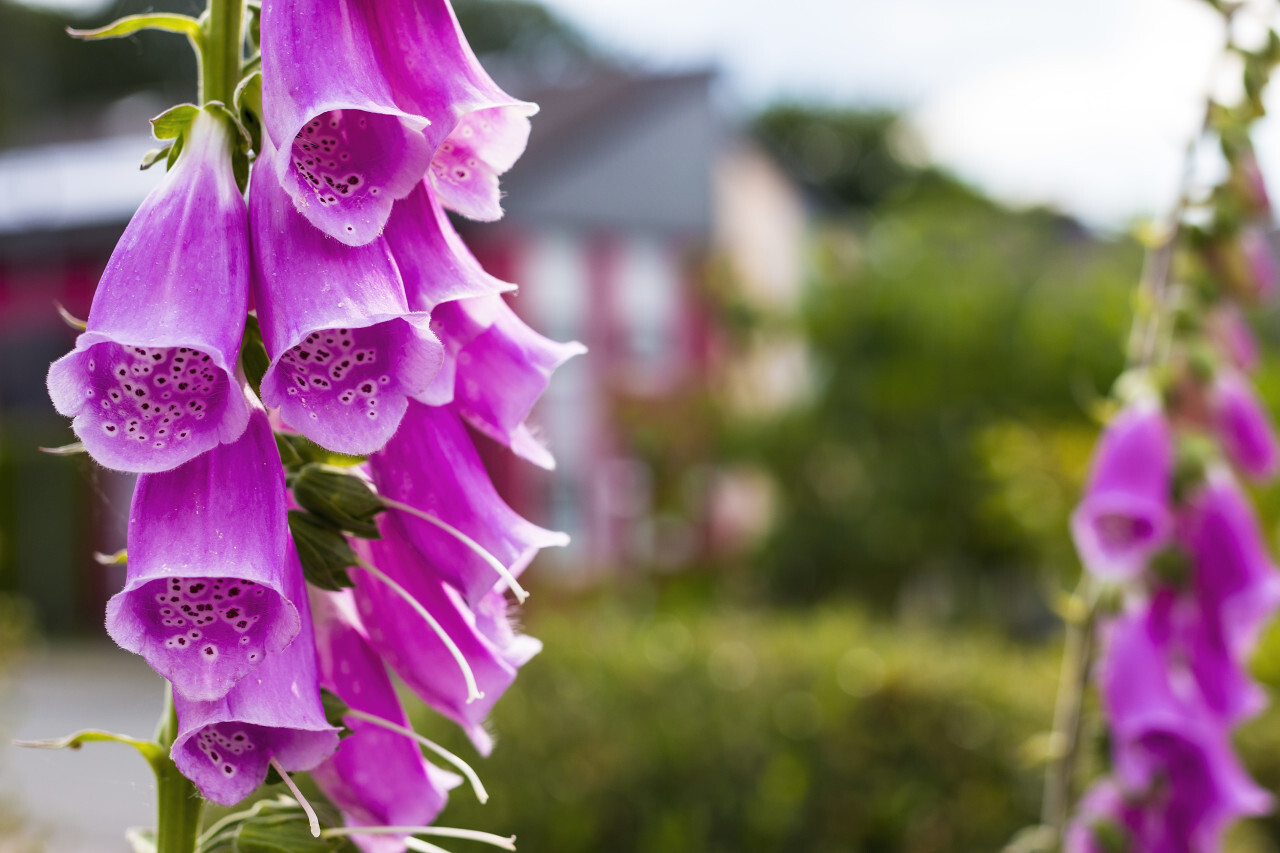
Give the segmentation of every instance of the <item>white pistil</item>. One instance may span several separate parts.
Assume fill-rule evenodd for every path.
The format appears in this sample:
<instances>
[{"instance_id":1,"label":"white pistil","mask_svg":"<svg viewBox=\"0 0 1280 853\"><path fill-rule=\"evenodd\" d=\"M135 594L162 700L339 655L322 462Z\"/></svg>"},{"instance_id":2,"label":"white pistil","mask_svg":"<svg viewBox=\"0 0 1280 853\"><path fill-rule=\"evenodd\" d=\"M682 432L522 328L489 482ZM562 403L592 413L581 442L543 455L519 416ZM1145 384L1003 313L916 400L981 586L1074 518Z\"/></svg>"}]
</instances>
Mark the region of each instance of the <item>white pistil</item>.
<instances>
[{"instance_id":1,"label":"white pistil","mask_svg":"<svg viewBox=\"0 0 1280 853\"><path fill-rule=\"evenodd\" d=\"M289 775L279 763L276 758L272 757L269 762L271 767L275 769L291 792L307 816L312 836L318 838L322 836L318 818L312 807L297 787Z\"/></svg>"},{"instance_id":2,"label":"white pistil","mask_svg":"<svg viewBox=\"0 0 1280 853\"><path fill-rule=\"evenodd\" d=\"M371 564L361 558L357 558L357 566L367 571L391 589L415 610L431 627L443 642L461 670L468 689L467 705L485 696L479 688L471 667L452 639L426 608L398 583Z\"/></svg>"},{"instance_id":3,"label":"white pistil","mask_svg":"<svg viewBox=\"0 0 1280 853\"><path fill-rule=\"evenodd\" d=\"M404 736L413 740L430 750L455 767L468 779L479 802L483 804L487 802L488 794L475 771L462 759L451 752L410 728L405 727L371 714L348 707L345 715L377 725Z\"/></svg>"},{"instance_id":4,"label":"white pistil","mask_svg":"<svg viewBox=\"0 0 1280 853\"><path fill-rule=\"evenodd\" d=\"M407 849L415 851L415 853L450 853L450 852L438 846L417 838L410 837L403 840Z\"/></svg>"},{"instance_id":5,"label":"white pistil","mask_svg":"<svg viewBox=\"0 0 1280 853\"><path fill-rule=\"evenodd\" d=\"M424 835L482 842L504 850L516 851L515 836L501 836L491 833L460 828L427 826L345 826L323 830L323 837L335 837L353 835Z\"/></svg>"},{"instance_id":6,"label":"white pistil","mask_svg":"<svg viewBox=\"0 0 1280 853\"><path fill-rule=\"evenodd\" d=\"M404 503L379 495L379 499L389 507L402 511L435 525L461 542L484 560L504 580L515 595L518 603L523 603L530 595L519 583L510 570L478 543L461 531L444 521L430 514Z\"/></svg>"}]
</instances>

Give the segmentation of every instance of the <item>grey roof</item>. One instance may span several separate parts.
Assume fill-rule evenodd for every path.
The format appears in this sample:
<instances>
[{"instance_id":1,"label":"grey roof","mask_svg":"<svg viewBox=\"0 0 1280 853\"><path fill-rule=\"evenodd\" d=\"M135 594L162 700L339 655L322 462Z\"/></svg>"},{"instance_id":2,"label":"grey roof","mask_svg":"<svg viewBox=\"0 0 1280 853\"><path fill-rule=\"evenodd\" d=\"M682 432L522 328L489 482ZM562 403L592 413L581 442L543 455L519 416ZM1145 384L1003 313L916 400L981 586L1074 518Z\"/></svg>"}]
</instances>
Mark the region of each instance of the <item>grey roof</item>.
<instances>
[{"instance_id":1,"label":"grey roof","mask_svg":"<svg viewBox=\"0 0 1280 853\"><path fill-rule=\"evenodd\" d=\"M711 99L712 71L657 76L601 71L583 85L531 94L543 109L534 119L527 152L503 180L507 217L514 222L545 222L582 227L631 228L704 234L710 230L712 165L720 133Z\"/></svg>"}]
</instances>

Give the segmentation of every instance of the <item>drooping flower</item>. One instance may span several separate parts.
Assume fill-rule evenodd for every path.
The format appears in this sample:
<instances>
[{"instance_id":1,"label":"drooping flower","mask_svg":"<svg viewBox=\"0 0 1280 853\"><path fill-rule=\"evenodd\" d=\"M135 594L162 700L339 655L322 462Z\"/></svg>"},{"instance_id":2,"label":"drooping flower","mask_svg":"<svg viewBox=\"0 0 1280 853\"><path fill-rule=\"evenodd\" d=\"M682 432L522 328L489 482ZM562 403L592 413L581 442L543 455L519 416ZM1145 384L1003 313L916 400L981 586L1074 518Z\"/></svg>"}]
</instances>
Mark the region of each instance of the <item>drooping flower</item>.
<instances>
[{"instance_id":1,"label":"drooping flower","mask_svg":"<svg viewBox=\"0 0 1280 853\"><path fill-rule=\"evenodd\" d=\"M147 473L168 470L221 443L239 439L250 411L233 373L240 346L248 297L248 245L244 202L236 184L231 165L232 137L226 122L211 110L200 110L192 121L179 159L139 208L112 254L94 296L86 330L78 337L73 351L50 366L47 385L56 410L73 418L72 428L96 461L111 469Z\"/></svg>"},{"instance_id":2,"label":"drooping flower","mask_svg":"<svg viewBox=\"0 0 1280 853\"><path fill-rule=\"evenodd\" d=\"M1174 663L1153 634L1147 614L1139 610L1119 618L1110 626L1101 678L1103 697L1110 723L1113 765L1119 790L1132 802L1140 804L1140 819L1126 821L1134 833L1135 849L1157 853L1209 853L1217 850L1221 834L1230 823L1241 817L1265 812L1272 799L1250 779L1233 754L1226 728L1205 708L1190 685L1170 670Z\"/></svg>"},{"instance_id":3,"label":"drooping flower","mask_svg":"<svg viewBox=\"0 0 1280 853\"><path fill-rule=\"evenodd\" d=\"M1193 559L1193 588L1198 606L1213 617L1219 636L1217 640L1234 661L1246 662L1265 623L1280 605L1280 577L1266 550L1265 541L1246 498L1226 473L1215 472L1190 502L1178 536Z\"/></svg>"},{"instance_id":4,"label":"drooping flower","mask_svg":"<svg viewBox=\"0 0 1280 853\"><path fill-rule=\"evenodd\" d=\"M367 19L371 2L355 0L265 0L261 18L264 130L281 154L266 164L297 210L314 226L347 245L362 246L379 236L395 200L406 196L426 173L436 144L422 134L431 117L399 108Z\"/></svg>"},{"instance_id":5,"label":"drooping flower","mask_svg":"<svg viewBox=\"0 0 1280 853\"><path fill-rule=\"evenodd\" d=\"M1167 425L1160 410L1152 405L1138 404L1120 413L1106 428L1096 450L1083 500L1073 514L1071 525L1076 546L1087 568L1096 575L1109 579L1130 578L1141 572L1148 558L1168 540L1172 529L1172 517L1169 504L1173 463L1173 448Z\"/></svg>"},{"instance_id":6,"label":"drooping flower","mask_svg":"<svg viewBox=\"0 0 1280 853\"><path fill-rule=\"evenodd\" d=\"M1230 360L1238 370L1247 373L1253 372L1261 361L1257 343L1246 319L1235 304L1227 302L1215 307L1206 321L1210 336L1220 349Z\"/></svg>"},{"instance_id":7,"label":"drooping flower","mask_svg":"<svg viewBox=\"0 0 1280 853\"><path fill-rule=\"evenodd\" d=\"M499 496L462 421L450 407L435 407L411 402L401 427L381 452L370 455L368 464L371 477L380 494L428 515L463 533L517 577L542 548L567 545L568 536L541 528L518 515ZM423 571L455 587L473 606L504 578L487 559L445 528L393 506L388 514L394 514Z\"/></svg>"},{"instance_id":8,"label":"drooping flower","mask_svg":"<svg viewBox=\"0 0 1280 853\"><path fill-rule=\"evenodd\" d=\"M1237 374L1223 371L1215 380L1212 394L1214 423L1218 437L1230 458L1246 475L1257 480L1268 480L1275 476L1280 467L1280 449L1270 417L1245 380Z\"/></svg>"},{"instance_id":9,"label":"drooping flower","mask_svg":"<svg viewBox=\"0 0 1280 853\"><path fill-rule=\"evenodd\" d=\"M398 102L403 108L431 120L425 135L432 140L431 185L446 206L470 218L489 221L502 216L497 177L508 170L524 151L530 130L529 118L539 110L536 105L514 99L501 90L480 65L465 38L448 0L381 0L367 5L374 10L382 63L391 81Z\"/></svg>"},{"instance_id":10,"label":"drooping flower","mask_svg":"<svg viewBox=\"0 0 1280 853\"><path fill-rule=\"evenodd\" d=\"M461 726L481 754L488 755L494 743L483 722L496 701L512 683L519 668L541 650L540 641L517 633L511 627L501 586L479 599L473 612L456 590L433 574L407 540L396 518L383 517L380 523L383 539L357 542L357 548L367 561L404 589L447 635L470 671L481 696L474 698L458 659L439 634L425 627L422 615L386 582L365 571L355 572L355 598L371 642L383 659L425 703Z\"/></svg>"},{"instance_id":11,"label":"drooping flower","mask_svg":"<svg viewBox=\"0 0 1280 853\"><path fill-rule=\"evenodd\" d=\"M379 449L395 431L405 411L408 397L423 392L434 378L443 356L441 344L431 331L429 314L409 310L399 272L385 240L380 237L365 246L351 247L335 243L300 217L276 180L273 171L260 165L252 173L250 210L253 235L253 287L264 343L271 362L261 384L265 404L279 407L285 422L328 449L362 455ZM279 156L264 141L263 159Z\"/></svg>"},{"instance_id":12,"label":"drooping flower","mask_svg":"<svg viewBox=\"0 0 1280 853\"><path fill-rule=\"evenodd\" d=\"M288 552L287 592L299 609L304 627L290 647L269 656L251 677L244 678L222 698L211 701L193 701L175 693L174 699L179 731L170 753L180 772L193 781L206 798L222 805L233 805L254 791L263 781L273 758L284 771L309 771L330 756L338 746L338 731L326 721L321 704L309 605L298 557L290 542Z\"/></svg>"},{"instance_id":13,"label":"drooping flower","mask_svg":"<svg viewBox=\"0 0 1280 853\"><path fill-rule=\"evenodd\" d=\"M171 471L139 476L129 515L127 579L124 588L107 603L106 628L111 637L124 648L142 655L156 671L171 681L179 694L191 700L214 700L226 694L237 681L291 644L301 627L297 602L288 591L287 534L284 479L279 454L265 413L258 408L238 441L218 446Z\"/></svg>"},{"instance_id":14,"label":"drooping flower","mask_svg":"<svg viewBox=\"0 0 1280 853\"><path fill-rule=\"evenodd\" d=\"M1269 300L1280 290L1280 269L1277 265L1275 254L1270 244L1266 228L1260 225L1250 225L1241 230L1239 240L1252 286L1252 293L1261 299Z\"/></svg>"},{"instance_id":15,"label":"drooping flower","mask_svg":"<svg viewBox=\"0 0 1280 853\"><path fill-rule=\"evenodd\" d=\"M423 826L432 823L446 803L447 792L458 785L461 779L425 761L417 744L403 735L362 719L348 717L346 723L353 733L344 739L335 754L311 771L312 778L330 800L341 810L346 826ZM406 728L411 726L383 664L370 645L359 619L351 592L325 593L313 591L312 598L321 686L337 694L349 707ZM355 835L352 840L367 853L404 853L403 835Z\"/></svg>"}]
</instances>

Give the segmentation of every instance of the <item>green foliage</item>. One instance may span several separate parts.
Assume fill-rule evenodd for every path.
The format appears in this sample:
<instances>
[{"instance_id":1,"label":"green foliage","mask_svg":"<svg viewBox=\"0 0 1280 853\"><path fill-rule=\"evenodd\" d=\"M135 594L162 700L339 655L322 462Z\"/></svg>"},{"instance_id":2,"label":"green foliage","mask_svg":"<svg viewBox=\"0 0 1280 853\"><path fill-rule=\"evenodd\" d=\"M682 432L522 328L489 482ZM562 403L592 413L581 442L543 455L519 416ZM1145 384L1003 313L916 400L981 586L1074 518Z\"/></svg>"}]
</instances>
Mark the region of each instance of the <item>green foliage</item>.
<instances>
[{"instance_id":1,"label":"green foliage","mask_svg":"<svg viewBox=\"0 0 1280 853\"><path fill-rule=\"evenodd\" d=\"M1131 243L1092 240L1073 223L1048 213L1009 211L953 185L938 184L881 206L860 232L858 259L821 266L804 311L801 329L822 377L811 402L767 427L729 435L733 450L763 462L782 488L779 527L759 560L771 592L785 600L814 600L837 591L855 592L884 605L903 604L904 594L963 605L983 596L1002 614L1030 589L1009 579L1033 579L1041 568L1069 563L1064 524L1095 429L1085 412L1120 372L1130 293L1138 273L1141 252Z\"/></svg>"},{"instance_id":2,"label":"green foliage","mask_svg":"<svg viewBox=\"0 0 1280 853\"><path fill-rule=\"evenodd\" d=\"M805 616L772 612L671 610L651 617L607 605L552 614L543 611L531 631L545 642L545 652L525 668L492 717L499 744L490 759L476 765L493 797L482 807L463 789L456 790L439 823L517 834L522 851L707 851L894 851L998 850L1020 827L1035 821L1040 769L1025 762L1025 743L1050 720L1058 659L1052 650L1025 651L988 636L944 634L876 623L851 608L829 608ZM421 710L414 722L421 731L466 755L471 753L453 728Z\"/></svg>"}]
</instances>

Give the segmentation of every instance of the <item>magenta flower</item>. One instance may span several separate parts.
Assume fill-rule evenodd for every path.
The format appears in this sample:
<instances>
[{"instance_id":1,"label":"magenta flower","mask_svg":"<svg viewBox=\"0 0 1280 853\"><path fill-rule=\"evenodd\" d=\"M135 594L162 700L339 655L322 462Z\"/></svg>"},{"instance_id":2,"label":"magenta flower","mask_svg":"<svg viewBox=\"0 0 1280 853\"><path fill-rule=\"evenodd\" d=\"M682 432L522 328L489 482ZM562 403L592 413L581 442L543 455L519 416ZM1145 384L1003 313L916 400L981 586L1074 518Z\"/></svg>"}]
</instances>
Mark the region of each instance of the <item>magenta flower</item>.
<instances>
[{"instance_id":1,"label":"magenta flower","mask_svg":"<svg viewBox=\"0 0 1280 853\"><path fill-rule=\"evenodd\" d=\"M1280 449L1270 417L1245 380L1235 373L1221 373L1215 380L1212 397L1215 430L1225 450L1234 463L1247 475L1256 480L1270 480L1280 469Z\"/></svg>"},{"instance_id":2,"label":"magenta flower","mask_svg":"<svg viewBox=\"0 0 1280 853\"><path fill-rule=\"evenodd\" d=\"M1167 540L1171 532L1172 518L1169 504L1173 461L1172 441L1162 413L1154 406L1136 405L1120 413L1106 428L1097 447L1083 499L1072 516L1071 527L1076 546L1087 568L1096 575L1109 579L1131 578L1141 572L1146 562Z\"/></svg>"},{"instance_id":3,"label":"magenta flower","mask_svg":"<svg viewBox=\"0 0 1280 853\"><path fill-rule=\"evenodd\" d=\"M265 0L261 13L264 131L282 155L266 163L299 212L318 229L350 246L362 246L379 236L395 200L406 196L427 172L435 145L422 134L431 117L401 110L379 59L380 53L366 20L374 3L355 0Z\"/></svg>"},{"instance_id":4,"label":"magenta flower","mask_svg":"<svg viewBox=\"0 0 1280 853\"><path fill-rule=\"evenodd\" d=\"M448 0L381 0L372 6L380 43L380 59L389 76L399 104L408 111L428 118L432 124L425 131L434 152L429 174L432 186L447 207L476 220L496 220L502 215L497 177L508 170L524 151L530 130L529 117L537 112L538 106L514 99L501 90L479 64L463 34Z\"/></svg>"},{"instance_id":5,"label":"magenta flower","mask_svg":"<svg viewBox=\"0 0 1280 853\"><path fill-rule=\"evenodd\" d=\"M95 294L86 329L78 338L73 351L50 366L47 387L56 410L73 418L72 428L96 461L111 469L150 473L171 469L215 446L241 437L250 411L233 373L243 332L248 296L248 248L244 204L231 170L231 135L225 121L204 109L193 119L179 160L141 205L113 252Z\"/></svg>"},{"instance_id":6,"label":"magenta flower","mask_svg":"<svg viewBox=\"0 0 1280 853\"><path fill-rule=\"evenodd\" d=\"M384 539L356 543L366 560L405 590L450 639L458 655L425 623L421 613L383 580L365 571L355 573L355 598L372 644L383 659L426 704L461 726L479 752L488 756L493 742L483 723L495 702L512 683L519 668L542 649L538 640L515 633L510 624L500 587L480 599L474 611L467 607L460 594L429 571L400 528L398 518L386 518L380 524ZM471 691L457 655L463 659L480 694Z\"/></svg>"},{"instance_id":7,"label":"magenta flower","mask_svg":"<svg viewBox=\"0 0 1280 853\"><path fill-rule=\"evenodd\" d=\"M1164 851L1217 851L1222 831L1237 818L1266 812L1272 799L1252 782L1233 754L1227 730L1200 703L1197 696L1171 670L1172 660L1151 631L1151 623L1146 614L1138 611L1119 618L1111 625L1101 676L1103 698L1111 724L1113 764L1119 788L1141 806L1141 819L1130 823L1134 831L1135 849L1157 853Z\"/></svg>"},{"instance_id":8,"label":"magenta flower","mask_svg":"<svg viewBox=\"0 0 1280 853\"><path fill-rule=\"evenodd\" d=\"M1253 291L1260 299L1271 299L1280 289L1280 274L1274 252L1271 247L1265 227L1258 225L1250 225L1241 230L1239 242L1251 281Z\"/></svg>"},{"instance_id":9,"label":"magenta flower","mask_svg":"<svg viewBox=\"0 0 1280 853\"><path fill-rule=\"evenodd\" d=\"M383 238L361 247L340 245L306 223L295 211L269 169L259 165L252 174L250 211L253 234L254 292L264 343L271 362L261 382L264 403L279 407L285 422L328 449L362 455L379 449L395 431L405 411L408 397L426 391L442 360L442 346L431 331L429 314L409 310L398 269ZM268 149L262 157L278 156Z\"/></svg>"},{"instance_id":10,"label":"magenta flower","mask_svg":"<svg viewBox=\"0 0 1280 853\"><path fill-rule=\"evenodd\" d=\"M461 782L459 778L425 761L415 741L363 719L347 718L352 734L344 739L335 754L311 771L312 779L340 810L346 826L423 826L432 823L447 801L447 792ZM360 624L350 590L334 594L313 592L316 638L321 686L339 696L349 707L409 729L410 724L387 673ZM353 840L367 853L401 853L405 849L402 835L354 835Z\"/></svg>"},{"instance_id":11,"label":"magenta flower","mask_svg":"<svg viewBox=\"0 0 1280 853\"><path fill-rule=\"evenodd\" d=\"M1207 319L1207 324L1210 336L1217 345L1227 356L1237 369L1246 373L1253 372L1261 361L1257 343L1246 319L1235 304L1227 302L1216 307Z\"/></svg>"},{"instance_id":12,"label":"magenta flower","mask_svg":"<svg viewBox=\"0 0 1280 853\"><path fill-rule=\"evenodd\" d=\"M279 455L265 413L256 409L239 441L219 446L171 471L138 477L129 517L127 583L107 604L107 632L122 647L139 654L189 700L215 700L225 695L240 678L289 645L300 632L298 602L287 594L288 579L285 486Z\"/></svg>"},{"instance_id":13,"label":"magenta flower","mask_svg":"<svg viewBox=\"0 0 1280 853\"><path fill-rule=\"evenodd\" d=\"M1209 615L1220 634L1217 641L1232 659L1244 664L1252 650L1263 626L1280 604L1280 577L1268 555L1264 539L1247 499L1227 475L1215 474L1192 499L1179 533L1180 540L1191 556L1194 564L1193 587L1198 605Z\"/></svg>"},{"instance_id":14,"label":"magenta flower","mask_svg":"<svg viewBox=\"0 0 1280 853\"><path fill-rule=\"evenodd\" d=\"M282 771L308 771L324 761L338 746L338 731L325 720L320 698L309 606L298 558L290 543L288 557L288 593L300 611L304 628L289 648L269 656L252 677L243 679L224 697L211 701L193 701L175 693L174 701L180 727L170 753L179 770L199 788L204 797L222 805L233 805L254 791L263 781L273 759Z\"/></svg>"},{"instance_id":15,"label":"magenta flower","mask_svg":"<svg viewBox=\"0 0 1280 853\"><path fill-rule=\"evenodd\" d=\"M401 427L381 452L370 455L368 464L372 479L381 495L446 524L470 539L514 576L518 576L541 548L568 545L568 536L538 527L518 515L499 497L461 420L449 407L434 407L412 402ZM504 579L491 562L449 530L402 509L392 508L397 522L423 571L460 591L467 602L476 603Z\"/></svg>"}]
</instances>

